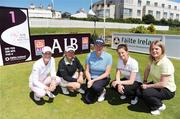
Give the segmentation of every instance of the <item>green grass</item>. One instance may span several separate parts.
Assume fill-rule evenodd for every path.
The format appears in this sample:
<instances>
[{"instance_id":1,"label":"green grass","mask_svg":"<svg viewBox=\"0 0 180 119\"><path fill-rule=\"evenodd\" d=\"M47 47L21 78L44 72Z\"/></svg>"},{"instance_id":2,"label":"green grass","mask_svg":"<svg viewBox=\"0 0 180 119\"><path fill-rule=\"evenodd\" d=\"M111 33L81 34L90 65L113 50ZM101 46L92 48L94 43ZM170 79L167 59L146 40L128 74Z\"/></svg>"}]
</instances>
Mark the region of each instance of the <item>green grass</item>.
<instances>
[{"instance_id":1,"label":"green grass","mask_svg":"<svg viewBox=\"0 0 180 119\"><path fill-rule=\"evenodd\" d=\"M85 104L81 99L81 95L77 93L77 96L71 96L73 97L62 95L63 94L58 94L52 103L47 102L43 105L38 105L34 102L33 102L29 96L28 78L31 72L33 61L24 63L5 66L0 67L0 119L51 119L110 119L168 119L179 119L180 106L179 102L180 98L180 89L178 88L180 85L180 60L172 60L176 70L175 74L175 78L177 86L177 92L175 98L169 101L164 101L167 107L167 109L163 112L162 112L160 116L155 117L147 113L147 108L141 100L136 106L130 106L129 101L121 101L116 93L108 90L107 98L108 99L101 103L97 103L90 105ZM131 56L137 59L140 65L140 72L142 76L145 67L148 62L148 56L143 54L134 53L130 53ZM109 53L113 55L113 67L111 73L111 78L113 79L117 63L117 55L115 51L116 50L106 49ZM84 64L87 53L82 55L78 55L78 57L83 64ZM56 69L59 59L61 58L56 58ZM47 97L44 99L48 99Z\"/></svg>"},{"instance_id":2,"label":"green grass","mask_svg":"<svg viewBox=\"0 0 180 119\"><path fill-rule=\"evenodd\" d=\"M91 33L91 35L94 31L94 29L88 28L32 28L31 27L30 32L32 35L39 34L50 34L48 33L55 34L62 34L66 33L64 34L71 33ZM106 29L106 34L107 36L111 36L111 34L115 32L122 33L129 33L131 32L127 29ZM180 34L179 30L174 28L172 28L168 31L156 31L156 34L164 34L175 35ZM100 28L96 29L96 33L99 35L103 35L103 31L104 33L103 29L98 29Z\"/></svg>"}]
</instances>

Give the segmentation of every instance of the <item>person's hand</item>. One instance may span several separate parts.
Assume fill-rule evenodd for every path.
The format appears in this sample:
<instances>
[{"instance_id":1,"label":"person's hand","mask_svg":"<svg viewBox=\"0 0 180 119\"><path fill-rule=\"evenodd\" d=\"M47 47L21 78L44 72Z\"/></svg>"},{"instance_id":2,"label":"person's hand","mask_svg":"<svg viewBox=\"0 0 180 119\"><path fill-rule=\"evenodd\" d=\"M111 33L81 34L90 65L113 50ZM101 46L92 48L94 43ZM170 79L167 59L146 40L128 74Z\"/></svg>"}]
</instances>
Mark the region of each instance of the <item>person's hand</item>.
<instances>
[{"instance_id":1,"label":"person's hand","mask_svg":"<svg viewBox=\"0 0 180 119\"><path fill-rule=\"evenodd\" d=\"M118 86L118 92L122 94L124 94L124 86L120 84Z\"/></svg>"},{"instance_id":2,"label":"person's hand","mask_svg":"<svg viewBox=\"0 0 180 119\"><path fill-rule=\"evenodd\" d=\"M91 81L88 81L87 86L89 88L93 85L94 81L93 80L89 80Z\"/></svg>"},{"instance_id":3,"label":"person's hand","mask_svg":"<svg viewBox=\"0 0 180 119\"><path fill-rule=\"evenodd\" d=\"M141 85L142 89L147 89L148 88L148 84L143 84Z\"/></svg>"},{"instance_id":4,"label":"person's hand","mask_svg":"<svg viewBox=\"0 0 180 119\"><path fill-rule=\"evenodd\" d=\"M113 81L112 84L113 87L116 87L117 84L120 84L120 81Z\"/></svg>"},{"instance_id":5,"label":"person's hand","mask_svg":"<svg viewBox=\"0 0 180 119\"><path fill-rule=\"evenodd\" d=\"M78 83L83 84L83 77L79 77L77 80Z\"/></svg>"},{"instance_id":6,"label":"person's hand","mask_svg":"<svg viewBox=\"0 0 180 119\"><path fill-rule=\"evenodd\" d=\"M51 92L55 90L56 88L56 81L54 80L52 80L50 86L49 87L49 91L51 91Z\"/></svg>"}]
</instances>

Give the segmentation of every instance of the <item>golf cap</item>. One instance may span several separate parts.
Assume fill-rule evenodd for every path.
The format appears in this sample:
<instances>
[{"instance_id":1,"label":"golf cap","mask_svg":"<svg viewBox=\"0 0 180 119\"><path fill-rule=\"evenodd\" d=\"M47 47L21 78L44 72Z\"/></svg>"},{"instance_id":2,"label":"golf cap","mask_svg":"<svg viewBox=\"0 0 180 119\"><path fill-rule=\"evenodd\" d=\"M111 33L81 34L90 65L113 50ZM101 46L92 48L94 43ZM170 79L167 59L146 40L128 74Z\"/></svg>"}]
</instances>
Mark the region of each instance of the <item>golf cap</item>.
<instances>
[{"instance_id":1,"label":"golf cap","mask_svg":"<svg viewBox=\"0 0 180 119\"><path fill-rule=\"evenodd\" d=\"M44 46L42 50L42 53L51 52L52 54L52 49L48 46Z\"/></svg>"},{"instance_id":2,"label":"golf cap","mask_svg":"<svg viewBox=\"0 0 180 119\"><path fill-rule=\"evenodd\" d=\"M96 40L94 44L97 45L104 45L104 40L100 38L96 39Z\"/></svg>"},{"instance_id":3,"label":"golf cap","mask_svg":"<svg viewBox=\"0 0 180 119\"><path fill-rule=\"evenodd\" d=\"M72 46L67 46L65 50L65 52L67 52L71 51L75 52L75 48Z\"/></svg>"}]
</instances>

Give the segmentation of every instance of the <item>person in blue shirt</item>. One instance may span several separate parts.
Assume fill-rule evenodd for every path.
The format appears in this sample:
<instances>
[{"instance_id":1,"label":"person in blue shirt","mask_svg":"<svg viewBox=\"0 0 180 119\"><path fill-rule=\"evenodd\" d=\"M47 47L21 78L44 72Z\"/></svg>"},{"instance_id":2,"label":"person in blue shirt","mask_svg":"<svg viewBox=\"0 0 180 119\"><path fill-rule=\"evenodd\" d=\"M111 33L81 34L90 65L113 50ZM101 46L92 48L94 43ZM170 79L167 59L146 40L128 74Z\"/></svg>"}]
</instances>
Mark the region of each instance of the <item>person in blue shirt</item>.
<instances>
[{"instance_id":1,"label":"person in blue shirt","mask_svg":"<svg viewBox=\"0 0 180 119\"><path fill-rule=\"evenodd\" d=\"M100 102L104 101L106 92L105 86L109 83L110 79L110 73L112 65L112 56L108 53L104 51L103 50L104 44L104 40L99 38L99 39L96 40L94 44L95 46L95 51L89 53L86 59L85 68L85 73L87 81L87 88L86 92L85 99L88 104L93 103L96 98L97 96L98 98L98 102Z\"/></svg>"}]
</instances>

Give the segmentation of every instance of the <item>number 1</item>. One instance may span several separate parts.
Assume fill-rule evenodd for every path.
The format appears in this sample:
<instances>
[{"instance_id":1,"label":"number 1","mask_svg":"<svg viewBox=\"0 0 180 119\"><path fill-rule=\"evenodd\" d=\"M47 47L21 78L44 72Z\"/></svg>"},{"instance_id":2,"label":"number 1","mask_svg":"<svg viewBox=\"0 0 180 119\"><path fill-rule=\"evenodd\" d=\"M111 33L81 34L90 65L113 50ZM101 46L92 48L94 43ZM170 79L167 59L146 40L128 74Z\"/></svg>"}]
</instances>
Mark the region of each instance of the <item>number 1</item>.
<instances>
[{"instance_id":1,"label":"number 1","mask_svg":"<svg viewBox=\"0 0 180 119\"><path fill-rule=\"evenodd\" d=\"M9 14L11 14L12 22L13 23L15 23L15 16L14 11L10 11Z\"/></svg>"}]
</instances>

